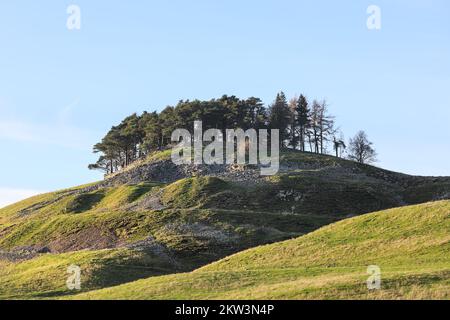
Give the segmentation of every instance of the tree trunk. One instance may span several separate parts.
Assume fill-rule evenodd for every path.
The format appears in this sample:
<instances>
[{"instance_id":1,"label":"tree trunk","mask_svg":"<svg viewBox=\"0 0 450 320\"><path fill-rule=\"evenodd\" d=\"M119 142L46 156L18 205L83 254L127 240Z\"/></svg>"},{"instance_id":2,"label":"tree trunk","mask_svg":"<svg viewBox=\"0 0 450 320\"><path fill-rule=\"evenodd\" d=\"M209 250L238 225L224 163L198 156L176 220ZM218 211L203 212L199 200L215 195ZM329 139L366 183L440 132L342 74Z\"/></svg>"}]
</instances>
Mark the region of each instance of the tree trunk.
<instances>
[{"instance_id":1,"label":"tree trunk","mask_svg":"<svg viewBox=\"0 0 450 320\"><path fill-rule=\"evenodd\" d=\"M304 148L304 130L303 126L300 126L300 136L299 134L300 138L300 151L304 152L305 151Z\"/></svg>"}]
</instances>

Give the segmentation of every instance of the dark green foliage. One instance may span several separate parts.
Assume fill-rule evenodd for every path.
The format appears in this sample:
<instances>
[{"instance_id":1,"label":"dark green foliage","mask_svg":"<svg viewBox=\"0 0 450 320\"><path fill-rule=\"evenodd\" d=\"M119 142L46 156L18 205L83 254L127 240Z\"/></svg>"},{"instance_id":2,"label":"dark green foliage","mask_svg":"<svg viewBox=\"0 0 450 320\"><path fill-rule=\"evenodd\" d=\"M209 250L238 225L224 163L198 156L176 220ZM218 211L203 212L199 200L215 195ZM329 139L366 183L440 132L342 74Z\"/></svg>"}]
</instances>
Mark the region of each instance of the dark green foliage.
<instances>
[{"instance_id":1,"label":"dark green foliage","mask_svg":"<svg viewBox=\"0 0 450 320\"><path fill-rule=\"evenodd\" d=\"M305 141L310 125L310 112L308 102L305 96L301 95L298 100L295 110L294 126L297 130L299 146L300 151L305 151ZM294 143L294 149L298 146Z\"/></svg>"},{"instance_id":2,"label":"dark green foliage","mask_svg":"<svg viewBox=\"0 0 450 320\"><path fill-rule=\"evenodd\" d=\"M179 101L176 106L167 106L162 112L145 112L141 115L134 114L126 118L117 126L113 126L100 143L94 145L94 152L100 154L98 161L94 164L89 165L89 169L102 170L107 174L111 174L125 168L135 161L145 157L151 153L165 149L172 145L171 136L176 129L185 129L193 133L194 121L202 121L204 131L210 129L220 129L225 136L225 129L279 129L280 146L305 152L308 145L308 151L323 154L327 153L327 145L333 143L337 157L345 144L342 140L338 146L335 138L334 117L328 113L326 101L319 102L314 100L310 109L306 96L302 95L297 99L292 99L289 105L284 92L279 92L273 104L267 109L259 98L253 97L246 99L241 99L235 96L224 95L220 98L207 101L193 100Z\"/></svg>"},{"instance_id":3,"label":"dark green foliage","mask_svg":"<svg viewBox=\"0 0 450 320\"><path fill-rule=\"evenodd\" d=\"M271 129L279 129L280 145L286 146L290 144L286 141L289 137L289 132L288 130L291 117L291 112L288 105L284 92L280 92L277 96L275 101L270 108L270 118L269 116L270 124Z\"/></svg>"},{"instance_id":4,"label":"dark green foliage","mask_svg":"<svg viewBox=\"0 0 450 320\"><path fill-rule=\"evenodd\" d=\"M134 161L147 155L152 152L163 149L171 144L171 133L177 129L186 129L192 132L194 121L202 121L204 130L213 128L224 131L231 128L254 129L268 128L268 120L267 111L260 99L253 97L243 100L236 97L223 95L220 99L213 99L209 101L193 100L181 101L174 107L168 106L160 113L154 112L150 113L144 112L141 116L133 115L123 120L120 125L114 126L100 142L94 146L94 152L101 154L97 163L89 165L89 169L103 170L108 175L126 167Z\"/></svg>"}]
</instances>

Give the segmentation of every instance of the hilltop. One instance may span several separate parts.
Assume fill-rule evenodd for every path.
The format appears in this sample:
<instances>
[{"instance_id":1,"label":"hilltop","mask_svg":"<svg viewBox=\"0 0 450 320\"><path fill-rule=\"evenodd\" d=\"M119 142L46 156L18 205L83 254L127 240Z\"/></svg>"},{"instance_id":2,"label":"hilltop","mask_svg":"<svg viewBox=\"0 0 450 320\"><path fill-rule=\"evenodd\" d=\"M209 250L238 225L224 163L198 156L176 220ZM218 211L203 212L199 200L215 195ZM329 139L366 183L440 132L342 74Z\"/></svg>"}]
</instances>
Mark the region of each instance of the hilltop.
<instances>
[{"instance_id":1,"label":"hilltop","mask_svg":"<svg viewBox=\"0 0 450 320\"><path fill-rule=\"evenodd\" d=\"M83 269L83 291L99 289L153 276L191 271L242 250L298 237L340 220L379 210L450 198L450 179L443 177L416 177L393 172L329 156L298 152L286 152L282 154L280 172L276 176L260 177L258 168L250 166L175 166L170 159L170 150L154 153L97 183L37 196L0 210L0 298L45 298L71 294L65 284L67 267L72 264L78 265Z\"/></svg>"}]
</instances>

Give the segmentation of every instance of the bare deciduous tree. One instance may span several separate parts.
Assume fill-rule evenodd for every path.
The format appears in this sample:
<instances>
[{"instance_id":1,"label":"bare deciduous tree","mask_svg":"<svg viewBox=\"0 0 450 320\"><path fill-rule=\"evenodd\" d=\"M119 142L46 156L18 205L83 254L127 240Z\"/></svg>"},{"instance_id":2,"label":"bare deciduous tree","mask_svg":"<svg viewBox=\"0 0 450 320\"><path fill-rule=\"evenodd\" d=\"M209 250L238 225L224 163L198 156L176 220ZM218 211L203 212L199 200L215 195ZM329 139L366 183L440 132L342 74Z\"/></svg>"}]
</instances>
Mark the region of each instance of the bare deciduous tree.
<instances>
[{"instance_id":1,"label":"bare deciduous tree","mask_svg":"<svg viewBox=\"0 0 450 320\"><path fill-rule=\"evenodd\" d=\"M311 112L311 126L313 141L315 145L315 153L319 153L321 154L325 153L326 142L328 142L330 137L335 133L334 122L334 117L328 113L328 106L325 100L320 102L314 99Z\"/></svg>"},{"instance_id":2,"label":"bare deciduous tree","mask_svg":"<svg viewBox=\"0 0 450 320\"><path fill-rule=\"evenodd\" d=\"M373 143L368 140L367 134L363 131L359 131L354 138L350 139L349 148L349 159L356 161L363 164L377 162L377 153L373 147Z\"/></svg>"}]
</instances>

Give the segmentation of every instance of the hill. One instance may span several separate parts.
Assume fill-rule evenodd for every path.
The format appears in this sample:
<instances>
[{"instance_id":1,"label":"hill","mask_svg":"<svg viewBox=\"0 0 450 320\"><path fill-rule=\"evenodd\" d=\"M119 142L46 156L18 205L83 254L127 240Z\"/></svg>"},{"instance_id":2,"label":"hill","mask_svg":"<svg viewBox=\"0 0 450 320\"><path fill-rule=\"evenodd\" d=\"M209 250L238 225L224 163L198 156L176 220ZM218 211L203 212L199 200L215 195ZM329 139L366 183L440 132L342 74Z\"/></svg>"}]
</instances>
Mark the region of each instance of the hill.
<instances>
[{"instance_id":1,"label":"hill","mask_svg":"<svg viewBox=\"0 0 450 320\"><path fill-rule=\"evenodd\" d=\"M247 166L175 166L170 160L170 152L164 151L153 154L123 171L107 177L104 181L34 197L0 210L0 298L44 298L74 294L66 289L67 267L72 264L79 265L83 272L83 290L88 291L112 286L148 277L190 271L240 251L260 245L296 238L336 221L378 210L450 198L450 179L443 177L414 177L352 162L333 157L294 152L283 153L279 175L260 178L258 168Z\"/></svg>"},{"instance_id":2,"label":"hill","mask_svg":"<svg viewBox=\"0 0 450 320\"><path fill-rule=\"evenodd\" d=\"M252 249L239 253L197 270L191 273L151 278L115 287L78 295L76 299L285 299L372 299L427 299L431 298L444 299L450 298L450 208L450 200L378 212L341 221L299 238ZM368 265L376 265L381 268L382 290L369 291L366 286L367 272Z\"/></svg>"}]
</instances>

